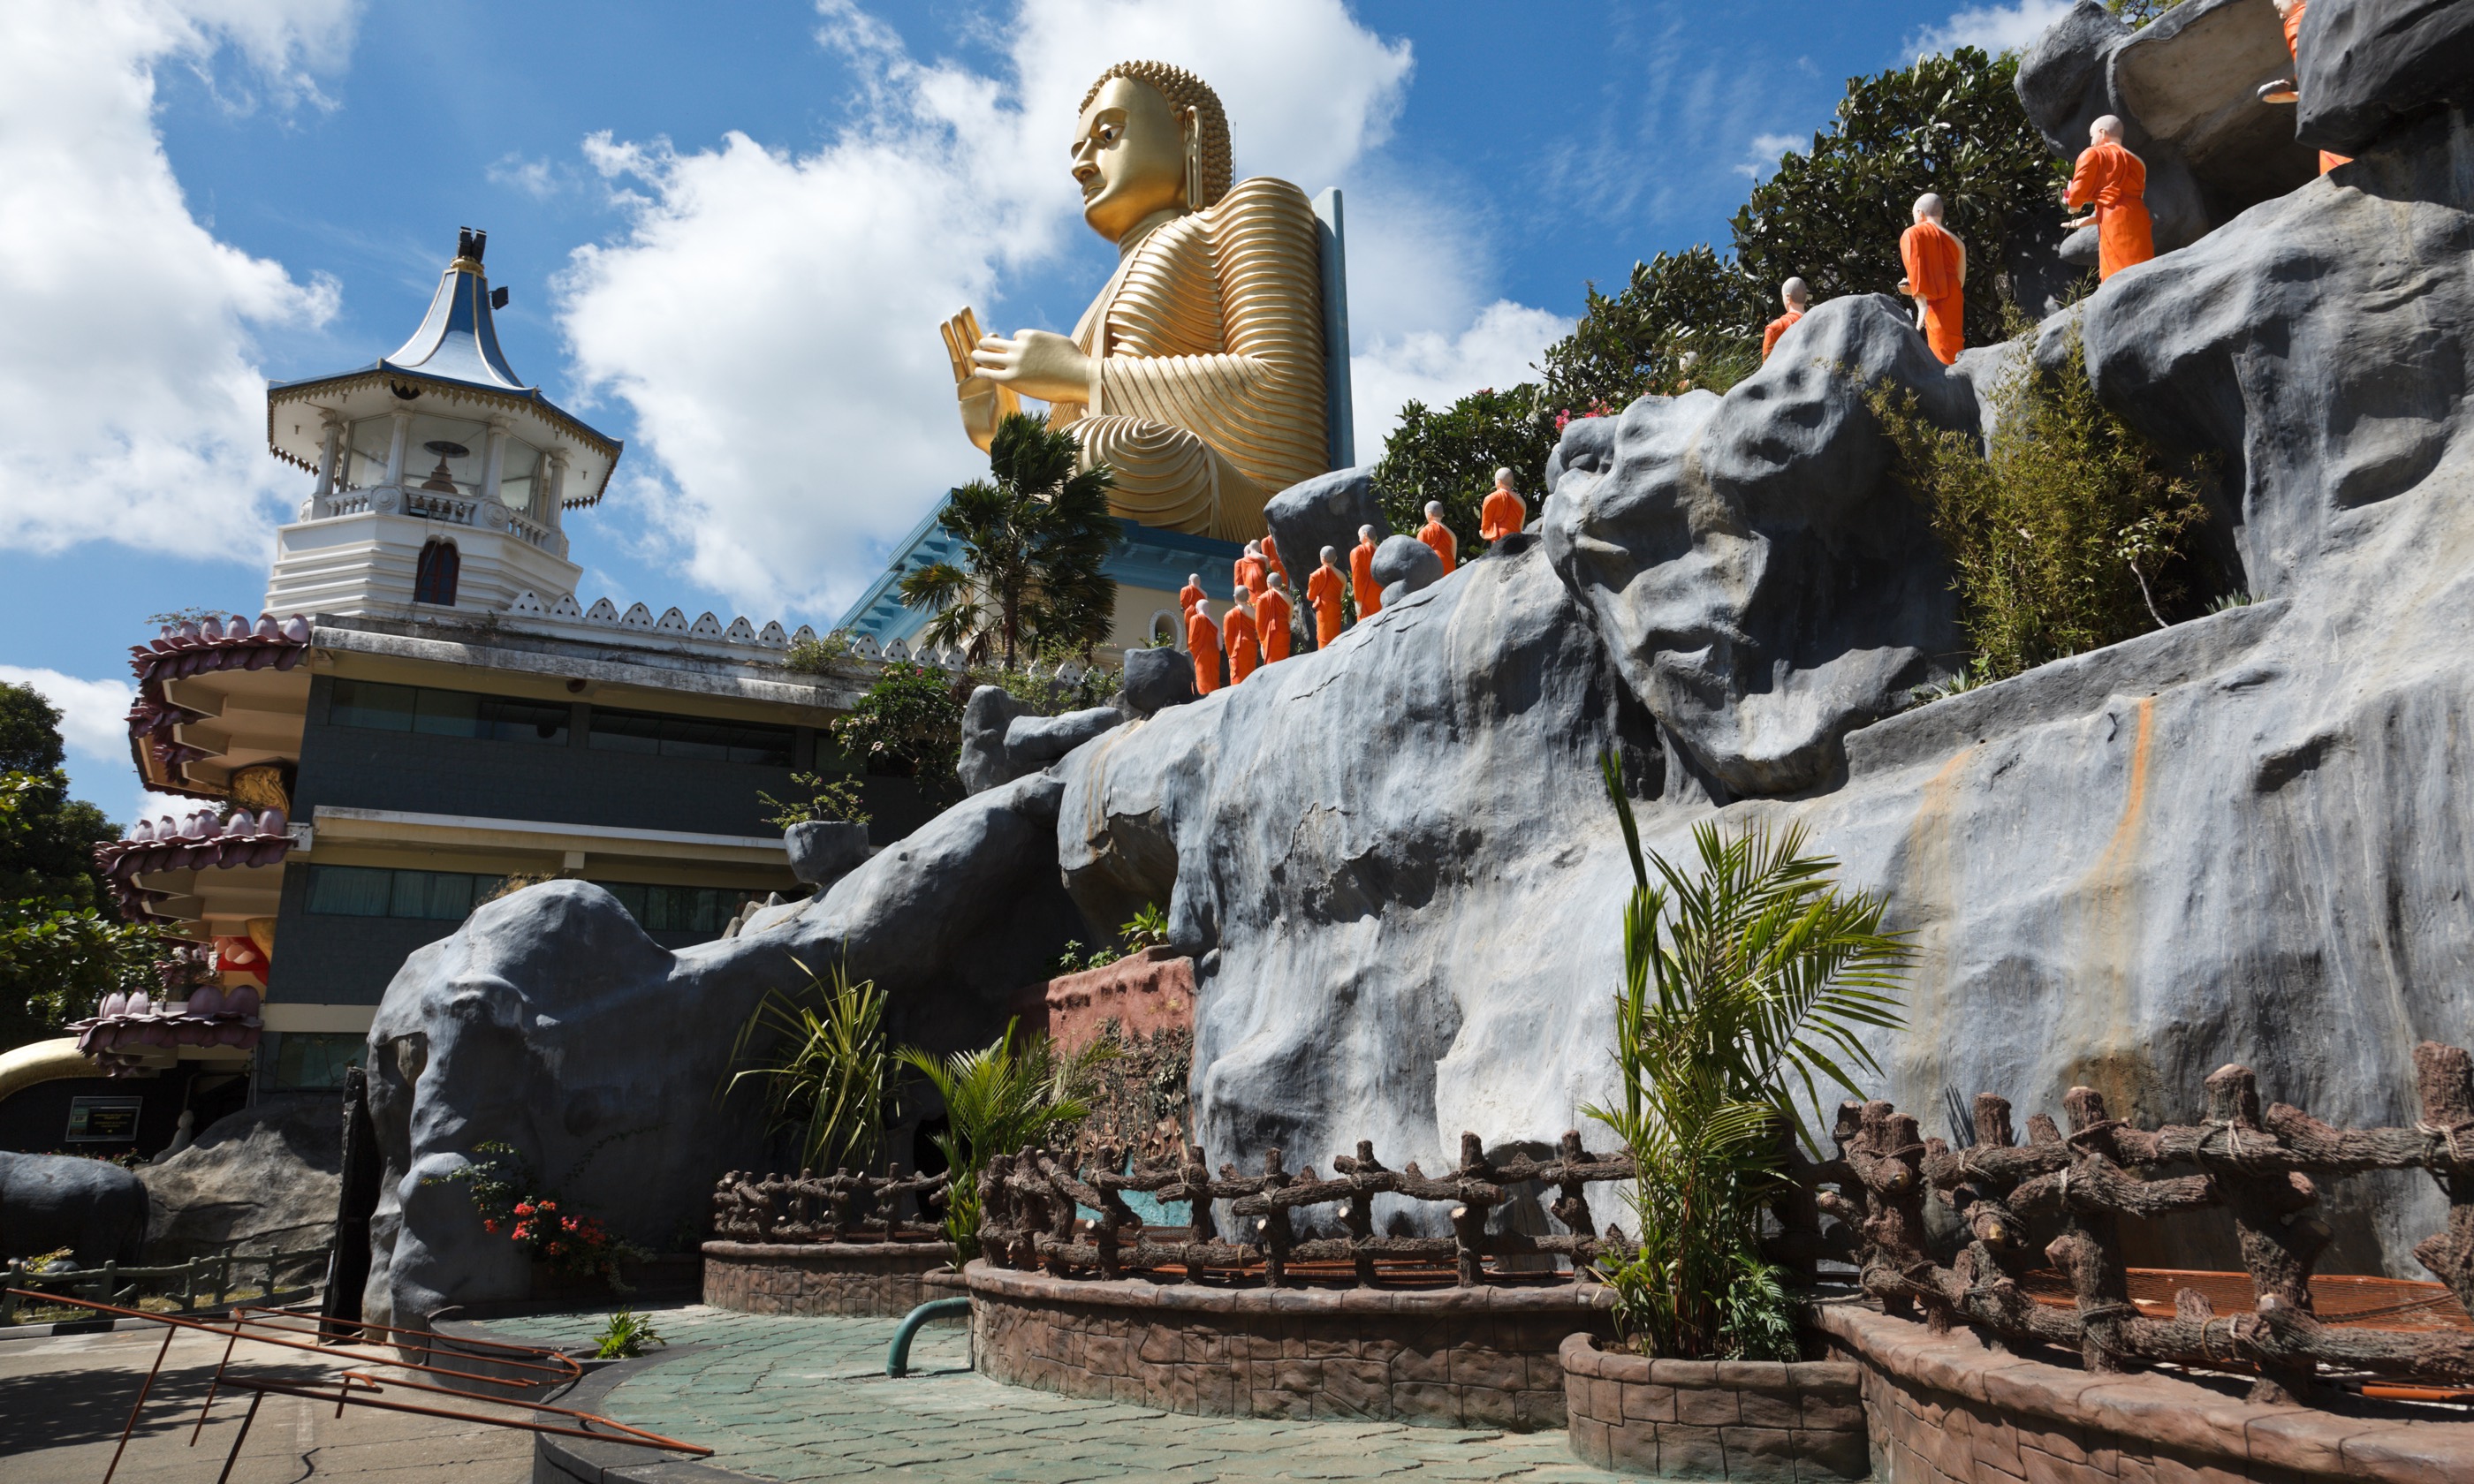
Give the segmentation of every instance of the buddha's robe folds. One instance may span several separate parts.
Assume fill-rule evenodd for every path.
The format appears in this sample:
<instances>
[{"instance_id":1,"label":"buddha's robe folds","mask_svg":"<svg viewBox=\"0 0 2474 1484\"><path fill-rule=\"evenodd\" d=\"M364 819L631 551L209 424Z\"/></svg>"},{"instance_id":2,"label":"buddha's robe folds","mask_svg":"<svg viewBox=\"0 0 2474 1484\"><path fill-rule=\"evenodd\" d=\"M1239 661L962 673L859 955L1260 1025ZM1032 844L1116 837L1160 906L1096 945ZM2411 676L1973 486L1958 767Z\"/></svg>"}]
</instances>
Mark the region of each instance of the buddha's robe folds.
<instances>
[{"instance_id":1,"label":"buddha's robe folds","mask_svg":"<svg viewBox=\"0 0 2474 1484\"><path fill-rule=\"evenodd\" d=\"M2093 206L2098 231L2100 281L2123 268L2154 257L2150 217L2144 203L2145 167L2137 156L2119 144L2108 142L2095 145L2079 155L2065 203L2073 208Z\"/></svg>"},{"instance_id":2,"label":"buddha's robe folds","mask_svg":"<svg viewBox=\"0 0 2474 1484\"><path fill-rule=\"evenodd\" d=\"M1238 183L1218 203L1153 228L1122 256L1116 272L1084 314L1072 338L1086 354L1100 359L1098 393L1089 404L1058 403L1051 423L1071 429L1082 446L1084 467L1104 461L1115 471L1111 507L1141 524L1243 542L1265 533L1262 507L1270 495L1327 468L1319 250L1312 208L1303 193L1287 182L1261 177Z\"/></svg>"},{"instance_id":3,"label":"buddha's robe folds","mask_svg":"<svg viewBox=\"0 0 2474 1484\"><path fill-rule=\"evenodd\" d=\"M1450 530L1441 522L1430 520L1417 534L1418 539L1434 550L1441 561L1443 572L1447 576L1455 570L1457 562L1457 541Z\"/></svg>"},{"instance_id":4,"label":"buddha's robe folds","mask_svg":"<svg viewBox=\"0 0 2474 1484\"><path fill-rule=\"evenodd\" d=\"M1267 564L1263 560L1250 556L1240 556L1233 564L1233 582L1258 597L1267 587Z\"/></svg>"},{"instance_id":5,"label":"buddha's robe folds","mask_svg":"<svg viewBox=\"0 0 2474 1484\"><path fill-rule=\"evenodd\" d=\"M1782 335L1803 318L1802 312L1789 310L1768 323L1764 330L1760 358L1765 362L1770 356Z\"/></svg>"},{"instance_id":6,"label":"buddha's robe folds","mask_svg":"<svg viewBox=\"0 0 2474 1484\"><path fill-rule=\"evenodd\" d=\"M1241 607L1232 607L1224 620L1224 634L1227 657L1229 683L1233 685L1246 680L1261 663L1261 653L1255 615Z\"/></svg>"},{"instance_id":7,"label":"buddha's robe folds","mask_svg":"<svg viewBox=\"0 0 2474 1484\"><path fill-rule=\"evenodd\" d=\"M1901 237L1901 253L1910 291L1923 306L1923 330L1933 354L1946 364L1953 363L1964 347L1963 309L1964 250L1953 234L1928 219L1912 226Z\"/></svg>"},{"instance_id":8,"label":"buddha's robe folds","mask_svg":"<svg viewBox=\"0 0 2474 1484\"><path fill-rule=\"evenodd\" d=\"M1319 565L1307 584L1306 597L1316 615L1317 649L1329 646L1343 631L1343 579L1337 569L1327 565Z\"/></svg>"},{"instance_id":9,"label":"buddha's robe folds","mask_svg":"<svg viewBox=\"0 0 2474 1484\"><path fill-rule=\"evenodd\" d=\"M1190 612L1196 603L1205 598L1205 590L1190 581L1178 590L1177 597L1180 612Z\"/></svg>"},{"instance_id":10,"label":"buddha's robe folds","mask_svg":"<svg viewBox=\"0 0 2474 1484\"><path fill-rule=\"evenodd\" d=\"M1280 577L1283 584L1294 590L1295 584L1277 549L1275 539L1268 533L1260 540L1262 552L1272 573Z\"/></svg>"},{"instance_id":11,"label":"buddha's robe folds","mask_svg":"<svg viewBox=\"0 0 2474 1484\"><path fill-rule=\"evenodd\" d=\"M1482 505L1480 536L1491 542L1520 532L1524 526L1527 513L1525 500L1519 495L1498 487L1487 495Z\"/></svg>"},{"instance_id":12,"label":"buddha's robe folds","mask_svg":"<svg viewBox=\"0 0 2474 1484\"><path fill-rule=\"evenodd\" d=\"M1373 582L1372 563L1377 547L1372 541L1363 540L1350 551L1351 581L1360 622L1371 616L1380 610L1380 586Z\"/></svg>"},{"instance_id":13,"label":"buddha's robe folds","mask_svg":"<svg viewBox=\"0 0 2474 1484\"><path fill-rule=\"evenodd\" d=\"M1186 626L1187 646L1194 664L1195 685L1199 694L1208 694L1222 685L1222 645L1220 629L1201 609L1188 606Z\"/></svg>"},{"instance_id":14,"label":"buddha's robe folds","mask_svg":"<svg viewBox=\"0 0 2474 1484\"><path fill-rule=\"evenodd\" d=\"M1294 610L1292 603L1278 588L1268 588L1255 599L1256 614L1264 663L1274 663L1291 657L1293 646L1292 621Z\"/></svg>"},{"instance_id":15,"label":"buddha's robe folds","mask_svg":"<svg viewBox=\"0 0 2474 1484\"><path fill-rule=\"evenodd\" d=\"M2297 4L2283 19L2283 33L2289 48L2289 54L2298 65L2298 34L2308 4ZM2337 166L2352 162L2351 158L2323 150L2318 152L2320 174L2324 175Z\"/></svg>"}]
</instances>

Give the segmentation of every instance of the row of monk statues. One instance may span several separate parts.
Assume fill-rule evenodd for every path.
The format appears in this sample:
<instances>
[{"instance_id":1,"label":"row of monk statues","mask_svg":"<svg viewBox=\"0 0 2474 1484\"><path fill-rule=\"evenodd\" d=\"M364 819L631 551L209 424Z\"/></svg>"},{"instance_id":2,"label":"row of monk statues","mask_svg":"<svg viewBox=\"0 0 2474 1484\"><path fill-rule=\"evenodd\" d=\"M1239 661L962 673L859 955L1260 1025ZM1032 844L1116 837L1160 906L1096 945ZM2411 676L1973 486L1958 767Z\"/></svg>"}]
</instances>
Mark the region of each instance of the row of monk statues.
<instances>
[{"instance_id":1,"label":"row of monk statues","mask_svg":"<svg viewBox=\"0 0 2474 1484\"><path fill-rule=\"evenodd\" d=\"M1225 684L1240 684L1259 668L1289 658L1295 650L1293 583L1272 534L1249 541L1233 564L1231 596L1222 617L1215 620L1199 574L1191 574L1177 595L1198 692L1209 694ZM1379 540L1374 526L1363 525L1344 580L1338 549L1324 545L1304 591L1313 617L1315 648L1328 647L1350 624L1346 607L1351 599L1359 621L1374 615L1382 607L1381 588L1372 570ZM1521 533L1527 518L1527 502L1515 487L1514 470L1504 467L1494 470L1493 487L1481 508L1481 537L1492 544ZM1434 551L1446 576L1458 566L1458 539L1444 522L1443 504L1430 500L1424 508L1425 521L1416 538Z\"/></svg>"}]
</instances>

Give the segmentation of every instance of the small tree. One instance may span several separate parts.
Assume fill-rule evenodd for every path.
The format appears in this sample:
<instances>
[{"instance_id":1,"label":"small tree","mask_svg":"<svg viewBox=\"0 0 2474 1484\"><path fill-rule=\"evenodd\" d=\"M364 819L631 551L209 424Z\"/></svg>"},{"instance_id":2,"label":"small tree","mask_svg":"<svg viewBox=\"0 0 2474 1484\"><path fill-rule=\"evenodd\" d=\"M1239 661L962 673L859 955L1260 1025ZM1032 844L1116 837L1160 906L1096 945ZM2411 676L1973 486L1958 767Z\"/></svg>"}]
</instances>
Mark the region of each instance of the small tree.
<instances>
[{"instance_id":1,"label":"small tree","mask_svg":"<svg viewBox=\"0 0 2474 1484\"><path fill-rule=\"evenodd\" d=\"M1009 1021L1003 1035L988 1047L939 1058L913 1046L902 1049L899 1059L926 1076L943 1099L948 1127L934 1137L952 1175L945 1228L960 1264L979 1255L980 1205L977 1179L992 1156L1012 1153L1055 1136L1087 1114L1097 1066L1118 1054L1115 1042L1101 1039L1069 1056L1059 1056L1048 1037L1036 1033L1017 1041L1017 1023Z\"/></svg>"},{"instance_id":2,"label":"small tree","mask_svg":"<svg viewBox=\"0 0 2474 1484\"><path fill-rule=\"evenodd\" d=\"M887 663L852 711L828 724L837 747L871 775L911 778L922 796L933 801L954 797L959 790L958 768L963 701L950 676L934 667L905 661Z\"/></svg>"},{"instance_id":3,"label":"small tree","mask_svg":"<svg viewBox=\"0 0 2474 1484\"><path fill-rule=\"evenodd\" d=\"M1479 536L1481 508L1496 467L1512 467L1516 487L1533 501L1542 493L1544 469L1558 435L1555 413L1538 385L1525 383L1501 393L1490 388L1462 398L1445 411L1431 411L1416 400L1405 404L1372 477L1387 518L1396 532L1414 532L1424 523L1423 506L1438 500L1465 556L1486 549Z\"/></svg>"},{"instance_id":4,"label":"small tree","mask_svg":"<svg viewBox=\"0 0 2474 1484\"><path fill-rule=\"evenodd\" d=\"M754 1054L763 1059L733 1073L726 1090L753 1078L762 1088L770 1127L793 1136L800 1164L828 1170L845 1163L872 1168L884 1154L884 1130L898 1093L901 1064L885 1045L884 1030L885 995L870 979L852 983L841 966L835 967L830 983L801 965L809 982L795 991L770 990L742 1026L732 1053L734 1066Z\"/></svg>"},{"instance_id":5,"label":"small tree","mask_svg":"<svg viewBox=\"0 0 2474 1484\"><path fill-rule=\"evenodd\" d=\"M1080 450L1069 433L1049 429L1045 419L1015 413L1000 421L989 451L994 481L976 481L951 491L938 526L963 547L964 566L940 562L906 574L898 589L904 604L935 615L924 634L929 644L961 649L974 662L993 658L1010 671L1031 651L1035 638L1086 654L1107 636L1113 622L1117 586L1102 568L1120 534L1106 497L1114 477L1104 465L1076 472Z\"/></svg>"},{"instance_id":6,"label":"small tree","mask_svg":"<svg viewBox=\"0 0 2474 1484\"><path fill-rule=\"evenodd\" d=\"M1618 1107L1584 1110L1619 1137L1637 1164L1637 1248L1599 1265L1615 1293L1617 1329L1644 1352L1678 1358L1796 1359L1791 1296L1758 1247L1760 1212L1779 1188L1781 1136L1803 1126L1796 1098L1817 1099L1816 1075L1862 1096L1848 1068L1878 1073L1859 1028L1898 1028L1897 993L1909 955L1896 935L1880 931L1883 903L1863 895L1842 897L1828 880L1835 861L1807 852L1801 827L1725 838L1713 823L1695 828L1696 874L1654 855L1645 863L1617 763L1602 756L1603 782L1616 810L1636 881L1624 914L1624 982L1615 999L1614 1048L1624 1097Z\"/></svg>"}]
</instances>

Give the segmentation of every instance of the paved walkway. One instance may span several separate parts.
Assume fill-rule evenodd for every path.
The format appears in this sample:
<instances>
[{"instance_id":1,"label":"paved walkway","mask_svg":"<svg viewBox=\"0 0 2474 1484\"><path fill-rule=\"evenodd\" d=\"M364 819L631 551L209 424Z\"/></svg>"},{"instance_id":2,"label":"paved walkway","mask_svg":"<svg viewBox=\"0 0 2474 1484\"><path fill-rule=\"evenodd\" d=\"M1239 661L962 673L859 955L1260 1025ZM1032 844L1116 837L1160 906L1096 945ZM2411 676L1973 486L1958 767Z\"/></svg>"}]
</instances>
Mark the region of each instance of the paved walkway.
<instances>
[{"instance_id":1,"label":"paved walkway","mask_svg":"<svg viewBox=\"0 0 2474 1484\"><path fill-rule=\"evenodd\" d=\"M1189 1483L1277 1480L1524 1481L1528 1484L1611 1484L1619 1477L1575 1463L1562 1432L1524 1435L1401 1425L1196 1418L1116 1403L1080 1400L994 1383L966 1369L966 1333L958 1326L924 1328L912 1350L913 1376L894 1381L882 1374L893 1320L755 1317L698 1305L652 1310L659 1330L675 1345L705 1347L646 1369L610 1393L601 1409L617 1419L716 1448L714 1464L784 1482L861 1476L961 1484L1062 1484L1133 1478ZM597 1312L492 1321L493 1332L577 1344L600 1328L607 1315Z\"/></svg>"}]
</instances>

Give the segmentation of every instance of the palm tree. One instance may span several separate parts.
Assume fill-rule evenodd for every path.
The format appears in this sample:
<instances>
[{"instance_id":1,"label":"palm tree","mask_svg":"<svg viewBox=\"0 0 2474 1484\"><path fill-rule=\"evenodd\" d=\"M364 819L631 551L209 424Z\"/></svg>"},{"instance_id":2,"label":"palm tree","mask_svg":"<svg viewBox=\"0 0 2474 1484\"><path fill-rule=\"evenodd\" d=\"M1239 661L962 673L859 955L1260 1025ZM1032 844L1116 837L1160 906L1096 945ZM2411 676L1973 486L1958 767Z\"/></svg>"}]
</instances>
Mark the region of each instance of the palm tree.
<instances>
[{"instance_id":1,"label":"palm tree","mask_svg":"<svg viewBox=\"0 0 2474 1484\"><path fill-rule=\"evenodd\" d=\"M923 1073L942 1097L948 1128L934 1137L952 1172L946 1221L947 1236L956 1244L958 1265L977 1256L980 1220L978 1176L992 1156L1016 1152L1086 1116L1097 1065L1120 1054L1114 1041L1102 1038L1070 1055L1059 1056L1048 1037L1035 1033L1018 1042L1016 1022L1009 1021L1003 1035L991 1046L938 1058L913 1046L897 1053L901 1061Z\"/></svg>"},{"instance_id":2,"label":"palm tree","mask_svg":"<svg viewBox=\"0 0 2474 1484\"><path fill-rule=\"evenodd\" d=\"M1008 670L1036 649L1088 653L1110 633L1117 585L1101 568L1120 535L1106 497L1114 476L1104 464L1077 473L1079 448L1069 433L1050 429L1044 418L1014 413L1000 421L989 450L994 482L979 480L951 491L938 523L963 549L965 567L940 562L906 574L897 590L905 605L935 614L923 636L933 645L961 649L975 663L996 658Z\"/></svg>"},{"instance_id":3,"label":"palm tree","mask_svg":"<svg viewBox=\"0 0 2474 1484\"><path fill-rule=\"evenodd\" d=\"M1694 830L1697 874L1652 854L1661 884L1654 886L1613 757L1601 759L1637 881L1624 917L1625 980L1615 1001L1615 1052L1625 1099L1619 1108L1583 1110L1620 1137L1637 1164L1637 1251L1601 1263L1601 1276L1616 1290L1618 1329L1649 1353L1679 1358L1794 1358L1793 1308L1779 1273L1758 1252L1760 1211L1777 1189L1782 1132L1805 1130L1798 1102L1817 1099L1816 1074L1862 1097L1848 1069L1879 1074L1879 1064L1857 1038L1861 1027L1899 1028L1897 993L1910 955L1899 935L1880 931L1884 903L1863 895L1841 896L1828 879L1837 862L1807 853L1801 826L1724 837L1712 823Z\"/></svg>"}]
</instances>

